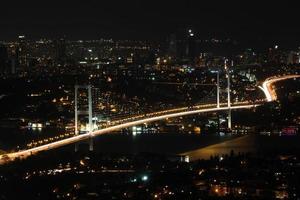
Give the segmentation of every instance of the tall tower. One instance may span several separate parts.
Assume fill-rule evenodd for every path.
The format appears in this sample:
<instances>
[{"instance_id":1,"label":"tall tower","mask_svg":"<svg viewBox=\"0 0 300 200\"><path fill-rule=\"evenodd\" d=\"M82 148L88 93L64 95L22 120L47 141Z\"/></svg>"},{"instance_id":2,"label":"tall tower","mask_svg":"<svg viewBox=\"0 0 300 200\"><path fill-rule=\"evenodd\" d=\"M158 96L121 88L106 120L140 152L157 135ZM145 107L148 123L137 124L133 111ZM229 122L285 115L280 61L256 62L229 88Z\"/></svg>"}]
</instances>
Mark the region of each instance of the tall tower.
<instances>
[{"instance_id":1,"label":"tall tower","mask_svg":"<svg viewBox=\"0 0 300 200\"><path fill-rule=\"evenodd\" d=\"M218 70L217 73L217 108L220 108L220 74Z\"/></svg>"},{"instance_id":2,"label":"tall tower","mask_svg":"<svg viewBox=\"0 0 300 200\"><path fill-rule=\"evenodd\" d=\"M91 85L75 85L75 135L79 135L79 129L78 131L79 121L79 116L84 116L88 115L88 123L86 127L86 131L90 134L89 143L89 150L92 151L93 151L93 134L92 136L93 131L92 114L92 89ZM79 89L87 90L88 95L87 108L88 109L79 110L78 107L79 107L78 102L78 97L79 97L78 93ZM75 144L75 151L78 151L78 144L79 143Z\"/></svg>"},{"instance_id":3,"label":"tall tower","mask_svg":"<svg viewBox=\"0 0 300 200\"><path fill-rule=\"evenodd\" d=\"M18 60L19 65L23 67L24 69L27 65L27 52L28 54L26 38L24 35L20 35L19 37L18 35L18 46L17 50Z\"/></svg>"},{"instance_id":4,"label":"tall tower","mask_svg":"<svg viewBox=\"0 0 300 200\"><path fill-rule=\"evenodd\" d=\"M185 51L186 57L191 61L189 62L193 63L196 56L196 44L195 35L192 29L189 29L187 34L186 43L186 47Z\"/></svg>"},{"instance_id":5,"label":"tall tower","mask_svg":"<svg viewBox=\"0 0 300 200\"><path fill-rule=\"evenodd\" d=\"M227 101L228 105L228 129L231 129L232 128L231 117L231 103L230 88L230 70L228 64L227 65L228 60L226 58L225 60L225 69L227 73L227 97L228 103ZM233 65L233 62L231 62L231 65Z\"/></svg>"}]
</instances>

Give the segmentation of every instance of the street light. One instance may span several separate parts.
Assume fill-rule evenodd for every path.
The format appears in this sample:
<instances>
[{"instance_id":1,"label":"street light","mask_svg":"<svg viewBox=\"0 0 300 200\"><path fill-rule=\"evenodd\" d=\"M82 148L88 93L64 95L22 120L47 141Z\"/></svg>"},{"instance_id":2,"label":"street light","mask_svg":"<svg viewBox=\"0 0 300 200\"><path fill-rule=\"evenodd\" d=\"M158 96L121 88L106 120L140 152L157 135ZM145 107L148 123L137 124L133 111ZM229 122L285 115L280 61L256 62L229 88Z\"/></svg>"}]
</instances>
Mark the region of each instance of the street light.
<instances>
[{"instance_id":1,"label":"street light","mask_svg":"<svg viewBox=\"0 0 300 200\"><path fill-rule=\"evenodd\" d=\"M148 180L148 176L147 175L143 175L141 179L143 180L141 181L145 181L144 182Z\"/></svg>"}]
</instances>

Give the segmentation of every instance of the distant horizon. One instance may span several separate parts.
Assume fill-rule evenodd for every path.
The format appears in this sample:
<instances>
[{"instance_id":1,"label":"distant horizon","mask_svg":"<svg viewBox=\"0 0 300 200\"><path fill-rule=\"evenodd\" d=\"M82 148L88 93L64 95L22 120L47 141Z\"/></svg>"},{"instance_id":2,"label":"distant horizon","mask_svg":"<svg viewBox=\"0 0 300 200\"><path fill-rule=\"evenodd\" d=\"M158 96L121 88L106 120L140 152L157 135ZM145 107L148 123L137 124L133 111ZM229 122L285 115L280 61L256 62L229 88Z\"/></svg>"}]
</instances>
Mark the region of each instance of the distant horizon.
<instances>
[{"instance_id":1,"label":"distant horizon","mask_svg":"<svg viewBox=\"0 0 300 200\"><path fill-rule=\"evenodd\" d=\"M170 34L175 33L181 30L191 28L196 30L196 35L203 37L231 38L236 40L255 45L259 45L263 43L280 43L290 46L300 44L300 27L297 25L299 21L298 16L298 5L293 2L274 2L260 1L242 2L238 1L222 2L214 0L208 1L195 1L191 0L183 1L178 0L152 1L145 1L135 0L128 2L114 0L102 2L94 0L80 1L74 1L66 0L62 1L54 0L50 1L46 0L42 2L35 0L22 1L13 0L2 3L3 10L0 14L0 26L1 30L0 35L0 40L12 40L19 34L24 34L31 38L38 38L40 37L51 38L59 37L65 35L71 39L93 39L100 38L131 39L155 41L164 41Z\"/></svg>"},{"instance_id":2,"label":"distant horizon","mask_svg":"<svg viewBox=\"0 0 300 200\"><path fill-rule=\"evenodd\" d=\"M168 35L162 36L158 39L154 39L150 37L144 37L138 38L132 37L124 38L115 36L117 35L105 34L99 34L99 36L83 37L73 35L73 36L66 34L49 35L45 34L38 35L36 34L32 34L19 33L14 36L15 37L3 38L0 37L0 42L15 42L18 40L18 36L23 35L25 36L27 40L32 41L37 41L43 39L55 40L57 39L64 38L68 41L77 41L84 40L82 41L96 40L107 39L107 40L111 39L114 41L123 41L127 40L132 41L141 41L149 43L157 44L161 44L166 43L168 38L172 33ZM230 39L232 43L236 42L239 47L244 49L248 48L252 48L258 50L263 50L274 47L276 45L278 45L280 49L291 50L300 47L300 41L296 43L294 39L292 42L290 37L280 38L270 38L268 39L263 37L251 38L250 39L221 36L204 36L200 35L200 36L196 34L197 40L204 40L219 39L223 40Z\"/></svg>"}]
</instances>

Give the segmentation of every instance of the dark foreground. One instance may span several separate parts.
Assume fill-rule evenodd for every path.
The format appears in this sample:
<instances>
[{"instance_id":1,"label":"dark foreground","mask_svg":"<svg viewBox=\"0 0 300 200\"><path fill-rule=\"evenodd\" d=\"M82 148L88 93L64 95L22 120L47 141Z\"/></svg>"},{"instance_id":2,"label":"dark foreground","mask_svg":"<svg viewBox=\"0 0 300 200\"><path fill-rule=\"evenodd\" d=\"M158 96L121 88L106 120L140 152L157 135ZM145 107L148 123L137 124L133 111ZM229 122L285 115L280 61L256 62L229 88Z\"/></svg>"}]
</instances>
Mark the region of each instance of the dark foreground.
<instances>
[{"instance_id":1,"label":"dark foreground","mask_svg":"<svg viewBox=\"0 0 300 200\"><path fill-rule=\"evenodd\" d=\"M0 199L123 199L276 199L300 199L300 150L296 146L298 137L285 138L281 137L247 137L236 139L218 144L206 147L209 148L221 146L226 149L233 148L225 156L224 151L220 151L218 156L212 156L208 159L190 162L179 156L168 156L155 153L145 153L127 154L117 153L111 154L98 152L91 153L87 152L73 153L69 151L52 151L35 156L23 161L19 161L0 167ZM257 149L251 153L240 153L236 150L241 150L242 144L247 144L245 149Z\"/></svg>"}]
</instances>

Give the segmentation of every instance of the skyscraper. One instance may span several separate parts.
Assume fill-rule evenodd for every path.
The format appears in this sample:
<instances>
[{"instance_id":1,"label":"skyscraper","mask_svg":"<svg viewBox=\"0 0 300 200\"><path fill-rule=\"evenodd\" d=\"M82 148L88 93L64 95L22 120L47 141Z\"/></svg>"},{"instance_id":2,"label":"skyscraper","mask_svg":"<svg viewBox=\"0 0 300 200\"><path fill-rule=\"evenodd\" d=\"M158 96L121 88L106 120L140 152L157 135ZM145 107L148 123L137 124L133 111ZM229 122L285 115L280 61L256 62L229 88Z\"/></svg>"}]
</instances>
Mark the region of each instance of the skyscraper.
<instances>
[{"instance_id":1,"label":"skyscraper","mask_svg":"<svg viewBox=\"0 0 300 200\"><path fill-rule=\"evenodd\" d=\"M178 56L177 55L177 41L176 34L171 34L170 38L168 40L168 55L174 57Z\"/></svg>"},{"instance_id":2,"label":"skyscraper","mask_svg":"<svg viewBox=\"0 0 300 200\"><path fill-rule=\"evenodd\" d=\"M60 39L55 41L55 63L58 65L64 65L66 62L67 55L66 54L66 43L65 38L60 38Z\"/></svg>"},{"instance_id":3,"label":"skyscraper","mask_svg":"<svg viewBox=\"0 0 300 200\"><path fill-rule=\"evenodd\" d=\"M27 49L27 44L26 37L24 35L20 35L19 37L18 35L18 45L16 54L17 54L18 59L18 63L24 70L27 66L27 58L28 54Z\"/></svg>"},{"instance_id":4,"label":"skyscraper","mask_svg":"<svg viewBox=\"0 0 300 200\"><path fill-rule=\"evenodd\" d=\"M8 63L8 56L7 49L4 45L0 44L0 74L4 74L7 73Z\"/></svg>"},{"instance_id":5,"label":"skyscraper","mask_svg":"<svg viewBox=\"0 0 300 200\"><path fill-rule=\"evenodd\" d=\"M185 53L186 57L190 60L191 63L193 63L196 56L196 44L195 35L192 29L189 29L187 35L186 42L186 46Z\"/></svg>"}]
</instances>

